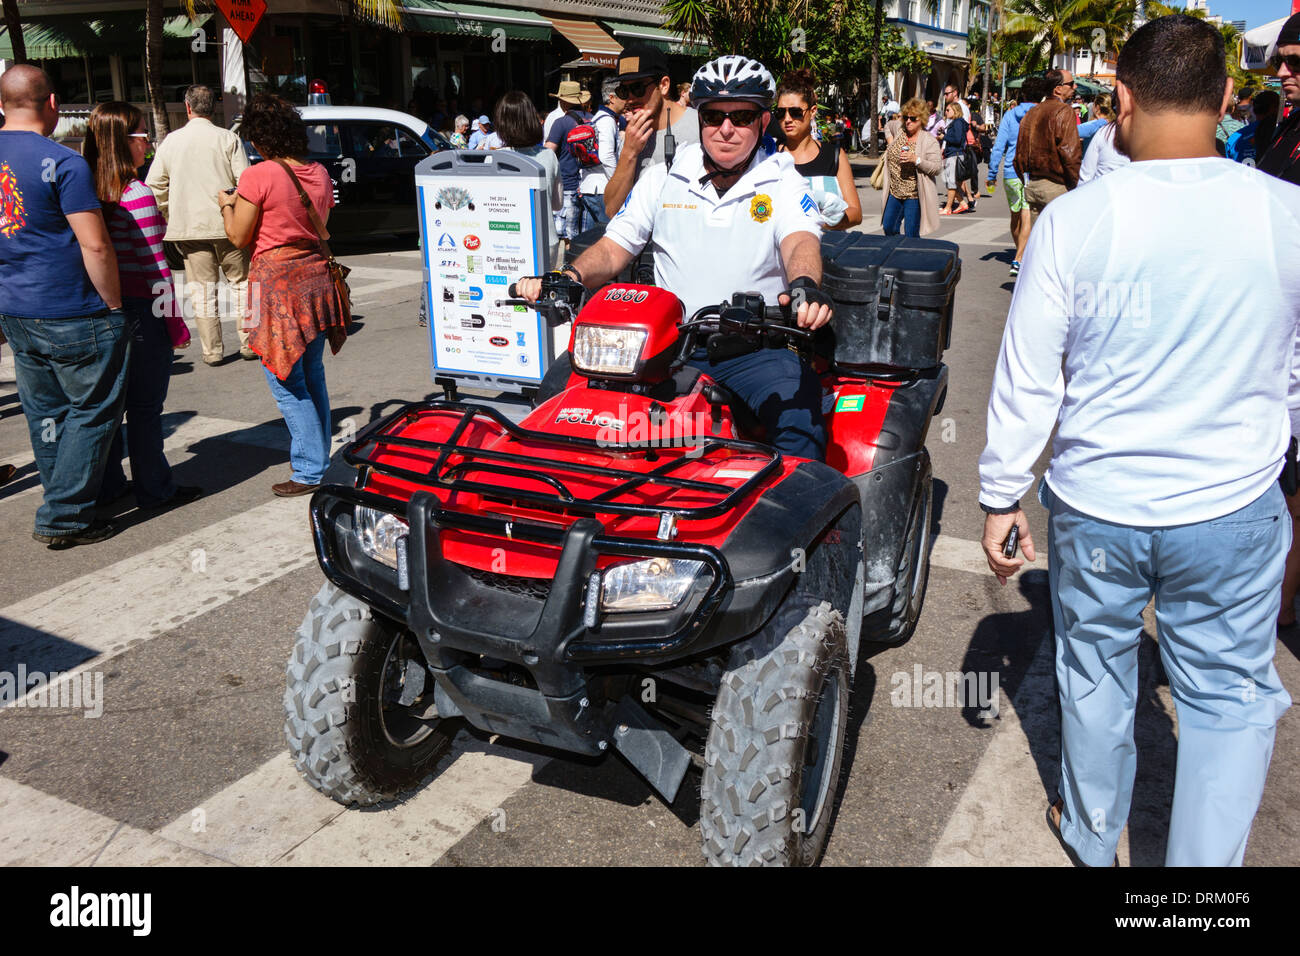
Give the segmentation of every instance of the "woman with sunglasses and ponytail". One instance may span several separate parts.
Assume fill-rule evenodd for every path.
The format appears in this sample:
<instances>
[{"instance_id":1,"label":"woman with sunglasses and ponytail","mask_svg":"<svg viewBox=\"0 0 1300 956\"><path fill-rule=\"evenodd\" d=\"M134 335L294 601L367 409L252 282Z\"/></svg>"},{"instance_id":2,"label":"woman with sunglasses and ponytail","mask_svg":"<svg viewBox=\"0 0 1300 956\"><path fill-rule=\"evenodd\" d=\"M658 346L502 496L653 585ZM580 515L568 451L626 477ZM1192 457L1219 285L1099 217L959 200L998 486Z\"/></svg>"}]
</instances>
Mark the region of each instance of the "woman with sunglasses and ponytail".
<instances>
[{"instance_id":1,"label":"woman with sunglasses and ponytail","mask_svg":"<svg viewBox=\"0 0 1300 956\"><path fill-rule=\"evenodd\" d=\"M882 160L885 169L882 193L882 226L886 235L897 235L900 231L907 236L916 237L928 235L938 229L937 214L938 193L935 178L943 169L943 155L938 140L924 129L928 106L922 99L914 98L903 105L899 120L901 129L891 142Z\"/></svg>"},{"instance_id":2,"label":"woman with sunglasses and ponytail","mask_svg":"<svg viewBox=\"0 0 1300 956\"><path fill-rule=\"evenodd\" d=\"M810 70L802 69L785 74L777 90L777 106L772 113L784 136L784 148L791 156L798 172L807 179L813 196L821 210L823 230L845 230L862 223L862 210L847 154L829 141L817 142L812 134L816 111L815 82Z\"/></svg>"},{"instance_id":3,"label":"woman with sunglasses and ponytail","mask_svg":"<svg viewBox=\"0 0 1300 956\"><path fill-rule=\"evenodd\" d=\"M120 427L112 440L98 500L107 505L134 490L137 504L141 510L159 510L192 502L202 494L200 487L176 485L163 450L162 410L168 392L174 348L185 348L190 341L162 247L165 222L151 189L137 177L137 170L144 165L150 139L142 111L127 102L110 102L97 105L90 115L82 152L94 175L96 192L103 206L106 224L117 258L124 308L127 314L131 338L124 413L129 432L128 450L133 482L128 482L122 467L123 441Z\"/></svg>"}]
</instances>

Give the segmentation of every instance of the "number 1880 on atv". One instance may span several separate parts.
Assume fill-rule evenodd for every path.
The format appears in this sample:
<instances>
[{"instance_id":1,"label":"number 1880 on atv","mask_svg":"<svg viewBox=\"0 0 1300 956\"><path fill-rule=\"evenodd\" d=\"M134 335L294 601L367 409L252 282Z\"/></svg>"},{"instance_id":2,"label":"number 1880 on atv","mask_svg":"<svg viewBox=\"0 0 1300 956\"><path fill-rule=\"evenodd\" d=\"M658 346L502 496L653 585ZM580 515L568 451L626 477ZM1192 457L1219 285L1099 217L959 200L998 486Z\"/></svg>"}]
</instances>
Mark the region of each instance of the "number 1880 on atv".
<instances>
[{"instance_id":1,"label":"number 1880 on atv","mask_svg":"<svg viewBox=\"0 0 1300 956\"><path fill-rule=\"evenodd\" d=\"M942 364L961 264L951 243L838 232L824 239L825 287L836 295L835 332L799 330L757 296L741 294L687 318L670 290L624 283L619 294L597 291L583 308L581 287L556 273L546 277L538 306L552 321L574 317L570 381L516 425L489 406L447 400L411 404L369 427L342 454L356 478L317 490L309 509L319 563L328 581L311 603L288 665L286 732L299 770L313 786L341 803L366 805L393 798L434 772L461 720L483 731L595 758L616 750L670 802L693 764L701 773L700 833L704 857L717 865L811 865L823 852L839 794L853 680L865 644L904 642L916 626L927 583L932 494L926 433L947 392L947 367ZM822 380L828 444L825 462L783 456L766 442L753 411L685 361L698 345L720 335L771 343L777 335L814 365Z\"/></svg>"}]
</instances>

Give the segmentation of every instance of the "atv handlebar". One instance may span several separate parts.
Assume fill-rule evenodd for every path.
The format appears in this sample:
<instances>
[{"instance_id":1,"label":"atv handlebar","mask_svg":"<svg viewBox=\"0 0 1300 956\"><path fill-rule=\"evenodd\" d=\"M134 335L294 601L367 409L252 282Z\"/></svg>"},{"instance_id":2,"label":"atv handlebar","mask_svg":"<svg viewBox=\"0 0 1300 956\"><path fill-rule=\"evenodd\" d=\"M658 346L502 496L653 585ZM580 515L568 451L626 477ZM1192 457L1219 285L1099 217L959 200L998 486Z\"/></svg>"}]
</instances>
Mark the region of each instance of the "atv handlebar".
<instances>
[{"instance_id":1,"label":"atv handlebar","mask_svg":"<svg viewBox=\"0 0 1300 956\"><path fill-rule=\"evenodd\" d=\"M517 283L511 283L507 290L509 298L495 300L497 306L523 306L536 309L554 326L574 319L582 307L586 294L586 288L565 273L551 272L539 277L542 283L541 293L536 303L530 302L518 296Z\"/></svg>"}]
</instances>

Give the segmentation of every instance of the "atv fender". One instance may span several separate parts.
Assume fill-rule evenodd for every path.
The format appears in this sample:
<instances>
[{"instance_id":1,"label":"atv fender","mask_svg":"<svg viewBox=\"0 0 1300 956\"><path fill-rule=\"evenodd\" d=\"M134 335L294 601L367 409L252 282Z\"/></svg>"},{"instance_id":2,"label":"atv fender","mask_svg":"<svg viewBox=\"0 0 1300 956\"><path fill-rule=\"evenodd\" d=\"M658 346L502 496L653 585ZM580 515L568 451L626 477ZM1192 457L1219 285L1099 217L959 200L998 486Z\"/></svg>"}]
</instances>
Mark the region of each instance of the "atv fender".
<instances>
[{"instance_id":1,"label":"atv fender","mask_svg":"<svg viewBox=\"0 0 1300 956\"><path fill-rule=\"evenodd\" d=\"M918 378L895 389L892 395L880 430L873 462L872 472L914 455L924 446L932 418L940 411L946 398L950 370L945 364L920 372Z\"/></svg>"},{"instance_id":2,"label":"atv fender","mask_svg":"<svg viewBox=\"0 0 1300 956\"><path fill-rule=\"evenodd\" d=\"M706 650L746 637L758 630L771 616L796 580L812 569L809 556L832 528L839 530L832 548L847 555L832 562L839 569L847 562L846 582L823 582L826 587L851 589L859 554L859 520L855 509L850 528L841 526L844 514L860 502L858 490L843 474L821 462L805 461L758 499L733 530L721 548L735 583L714 618L715 623L692 649Z\"/></svg>"}]
</instances>

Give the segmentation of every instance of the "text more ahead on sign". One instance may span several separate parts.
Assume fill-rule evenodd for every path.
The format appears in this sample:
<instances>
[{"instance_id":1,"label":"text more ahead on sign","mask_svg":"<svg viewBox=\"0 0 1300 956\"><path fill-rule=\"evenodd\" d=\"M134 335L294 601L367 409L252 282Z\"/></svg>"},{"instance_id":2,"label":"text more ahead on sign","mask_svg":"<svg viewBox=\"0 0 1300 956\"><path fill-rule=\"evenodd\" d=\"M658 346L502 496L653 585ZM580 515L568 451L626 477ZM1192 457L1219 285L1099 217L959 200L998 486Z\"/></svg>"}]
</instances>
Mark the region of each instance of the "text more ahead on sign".
<instances>
[{"instance_id":1,"label":"text more ahead on sign","mask_svg":"<svg viewBox=\"0 0 1300 956\"><path fill-rule=\"evenodd\" d=\"M247 44L267 9L266 0L216 0L216 5L242 42Z\"/></svg>"}]
</instances>

